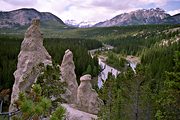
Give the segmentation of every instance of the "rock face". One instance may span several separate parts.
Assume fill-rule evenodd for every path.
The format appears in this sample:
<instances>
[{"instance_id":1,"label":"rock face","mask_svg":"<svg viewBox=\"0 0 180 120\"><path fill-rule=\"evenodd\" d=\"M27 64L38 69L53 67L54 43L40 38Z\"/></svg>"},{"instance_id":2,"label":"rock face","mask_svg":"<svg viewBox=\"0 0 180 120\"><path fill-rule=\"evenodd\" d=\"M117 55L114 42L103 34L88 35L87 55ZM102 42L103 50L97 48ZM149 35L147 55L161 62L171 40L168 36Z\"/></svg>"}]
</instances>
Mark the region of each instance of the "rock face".
<instances>
[{"instance_id":1,"label":"rock face","mask_svg":"<svg viewBox=\"0 0 180 120\"><path fill-rule=\"evenodd\" d=\"M32 22L32 24L27 30L25 34L25 37L21 45L21 50L18 56L18 60L17 69L14 73L15 81L13 87L11 98L11 103L9 109L9 111L15 111L17 108L16 104L14 104L18 98L19 93L25 91L29 90L32 85L36 80L37 77L41 71L43 65L50 65L52 64L51 57L43 45L43 38L39 28L40 20L38 19L34 19Z\"/></svg>"},{"instance_id":2,"label":"rock face","mask_svg":"<svg viewBox=\"0 0 180 120\"><path fill-rule=\"evenodd\" d=\"M76 104L77 102L77 91L78 85L76 79L76 75L74 69L75 71L75 66L73 60L73 55L72 53L69 49L65 51L65 56L64 54L63 60L61 66L61 70L62 80L66 82L67 84L67 89L70 91L70 95L69 93L67 94L65 93L66 98L67 102L68 103L72 104Z\"/></svg>"},{"instance_id":3,"label":"rock face","mask_svg":"<svg viewBox=\"0 0 180 120\"><path fill-rule=\"evenodd\" d=\"M66 110L66 119L69 120L96 120L97 118L97 116L92 114L81 111L74 108L70 105L66 104L62 104L62 105Z\"/></svg>"},{"instance_id":4,"label":"rock face","mask_svg":"<svg viewBox=\"0 0 180 120\"><path fill-rule=\"evenodd\" d=\"M83 111L93 114L98 114L98 113L100 109L100 107L103 103L103 101L102 100L98 98L98 95L95 90L92 89L92 86L90 82L91 80L91 75L87 74L87 75L82 76L80 79L81 82L79 87L78 88L77 94L78 108Z\"/></svg>"}]
</instances>

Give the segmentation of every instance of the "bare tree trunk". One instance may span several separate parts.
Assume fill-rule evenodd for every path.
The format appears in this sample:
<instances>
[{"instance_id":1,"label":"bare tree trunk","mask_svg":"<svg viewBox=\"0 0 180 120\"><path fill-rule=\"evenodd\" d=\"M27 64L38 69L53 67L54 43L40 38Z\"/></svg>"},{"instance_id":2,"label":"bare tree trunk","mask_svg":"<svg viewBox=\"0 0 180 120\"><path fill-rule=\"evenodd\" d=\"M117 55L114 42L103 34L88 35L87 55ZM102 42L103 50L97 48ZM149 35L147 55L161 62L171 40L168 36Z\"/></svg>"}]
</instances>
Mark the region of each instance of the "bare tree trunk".
<instances>
[{"instance_id":1,"label":"bare tree trunk","mask_svg":"<svg viewBox=\"0 0 180 120\"><path fill-rule=\"evenodd\" d=\"M150 107L150 101L148 101L147 110L147 116L146 114L147 118L145 119L150 120L151 120L151 107L150 109L151 105Z\"/></svg>"},{"instance_id":2,"label":"bare tree trunk","mask_svg":"<svg viewBox=\"0 0 180 120\"><path fill-rule=\"evenodd\" d=\"M135 120L139 120L140 119L139 117L140 111L139 113L140 109L139 106L140 100L139 102L140 93L140 89L141 83L144 81L139 80L138 79L137 84L136 88L137 86L136 92L135 105Z\"/></svg>"},{"instance_id":3,"label":"bare tree trunk","mask_svg":"<svg viewBox=\"0 0 180 120\"><path fill-rule=\"evenodd\" d=\"M135 120L138 120L139 118L139 85L138 88L136 91L136 97L135 110Z\"/></svg>"},{"instance_id":4,"label":"bare tree trunk","mask_svg":"<svg viewBox=\"0 0 180 120\"><path fill-rule=\"evenodd\" d=\"M108 113L109 111L108 116L108 120L111 120L110 113L111 115L111 101L112 103L111 96L111 91L109 89L108 94L108 102L109 108Z\"/></svg>"}]
</instances>

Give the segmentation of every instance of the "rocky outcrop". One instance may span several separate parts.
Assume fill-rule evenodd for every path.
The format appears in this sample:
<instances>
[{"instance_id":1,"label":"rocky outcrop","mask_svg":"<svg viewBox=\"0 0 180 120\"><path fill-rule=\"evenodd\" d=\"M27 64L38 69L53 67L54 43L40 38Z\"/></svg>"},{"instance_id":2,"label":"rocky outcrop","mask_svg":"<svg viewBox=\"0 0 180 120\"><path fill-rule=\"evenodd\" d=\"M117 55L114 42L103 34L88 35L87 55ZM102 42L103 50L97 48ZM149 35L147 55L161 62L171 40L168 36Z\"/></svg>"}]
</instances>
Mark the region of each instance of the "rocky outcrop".
<instances>
[{"instance_id":1,"label":"rocky outcrop","mask_svg":"<svg viewBox=\"0 0 180 120\"><path fill-rule=\"evenodd\" d=\"M78 88L77 94L78 108L83 111L93 114L98 114L98 113L100 109L100 107L103 103L103 101L102 100L98 98L98 95L94 89L92 89L92 86L90 80L91 82L91 75L87 74L87 75L82 76L80 79L81 82L79 87Z\"/></svg>"},{"instance_id":2,"label":"rocky outcrop","mask_svg":"<svg viewBox=\"0 0 180 120\"><path fill-rule=\"evenodd\" d=\"M97 118L97 116L86 112L81 111L75 108L71 105L67 104L62 104L62 105L66 110L66 119L69 120L96 120Z\"/></svg>"},{"instance_id":3,"label":"rocky outcrop","mask_svg":"<svg viewBox=\"0 0 180 120\"><path fill-rule=\"evenodd\" d=\"M14 73L15 80L14 83L12 91L11 99L11 103L9 109L10 113L11 111L15 111L17 108L16 104L14 103L17 101L19 93L22 92L26 91L30 89L33 83L35 83L37 77L41 71L42 70L42 66L46 65L50 65L52 64L51 57L43 45L43 38L39 28L40 20L38 19L34 19L32 22L32 24L27 30L25 34L25 37L21 45L21 50L18 56L18 60L17 69Z\"/></svg>"},{"instance_id":4,"label":"rocky outcrop","mask_svg":"<svg viewBox=\"0 0 180 120\"><path fill-rule=\"evenodd\" d=\"M90 82L91 78L91 75L85 75L80 79L81 81L79 88L76 79L76 75L74 71L75 67L73 60L73 55L71 51L66 49L61 66L61 75L63 82L66 82L67 84L67 88L65 93L63 96L63 97L67 102L67 104L63 104L63 106L66 110L66 118L69 120L88 120L97 119L97 115L94 114L97 114L103 102L98 98L98 94L93 90Z\"/></svg>"},{"instance_id":5,"label":"rocky outcrop","mask_svg":"<svg viewBox=\"0 0 180 120\"><path fill-rule=\"evenodd\" d=\"M67 103L74 104L76 104L77 100L77 91L78 85L76 79L76 75L74 69L75 71L75 66L73 60L73 54L69 49L65 51L65 56L64 54L63 60L61 65L61 69L59 70L61 70L62 80L67 83L67 88L70 92L71 93L67 92L69 93L66 92L64 95L67 101Z\"/></svg>"}]
</instances>

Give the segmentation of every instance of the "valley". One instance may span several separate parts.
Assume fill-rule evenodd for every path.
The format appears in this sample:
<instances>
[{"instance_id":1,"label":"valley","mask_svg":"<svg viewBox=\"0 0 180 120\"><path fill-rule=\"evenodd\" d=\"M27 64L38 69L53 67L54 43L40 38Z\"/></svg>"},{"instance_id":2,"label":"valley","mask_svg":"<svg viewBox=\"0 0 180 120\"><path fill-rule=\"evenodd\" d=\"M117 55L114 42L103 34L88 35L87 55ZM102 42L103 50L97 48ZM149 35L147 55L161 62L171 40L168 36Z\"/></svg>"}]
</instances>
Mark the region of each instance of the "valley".
<instances>
[{"instance_id":1,"label":"valley","mask_svg":"<svg viewBox=\"0 0 180 120\"><path fill-rule=\"evenodd\" d=\"M4 106L0 112L7 112L10 104L11 92L13 93L13 87L17 78L14 72L19 69L24 69L17 75L22 74L27 78L23 82L38 80L27 94L22 93L19 102L21 103L22 115L25 120L27 116L36 118L48 116L50 119L50 114L54 114L63 113L60 115L71 118L76 117L81 120L90 119L113 120L178 120L180 116L179 96L180 60L180 24L135 24L124 26L102 26L86 28L79 28L66 25L60 20L53 16L53 20L51 14L47 13L50 18L42 17L47 20L39 21L38 31L32 32L28 29L29 23L19 27L5 28L0 29L0 98ZM25 52L29 59L25 62L22 61L27 57L21 57L24 55L17 55ZM47 104L47 112L42 110L42 104ZM66 108L72 116L67 116L62 106ZM21 83L24 90L30 83ZM43 65L40 64L32 65L39 61L44 61ZM51 66L42 67L47 61ZM39 13L33 9L33 12L44 15L46 13ZM12 91L4 94L3 90ZM32 67L32 71L28 70L28 66ZM54 112L57 107L60 112ZM32 80L31 75L36 78ZM35 101L31 101L33 96ZM87 104L82 103L86 100ZM171 20L176 18L167 18ZM156 11L164 12L157 9ZM40 44L37 40L41 40ZM28 43L28 40L33 42ZM26 31L30 32L28 35ZM131 14L135 14L133 11ZM170 16L166 14L164 16ZM83 102L79 102L81 99ZM52 100L57 98L57 100Z\"/></svg>"}]
</instances>

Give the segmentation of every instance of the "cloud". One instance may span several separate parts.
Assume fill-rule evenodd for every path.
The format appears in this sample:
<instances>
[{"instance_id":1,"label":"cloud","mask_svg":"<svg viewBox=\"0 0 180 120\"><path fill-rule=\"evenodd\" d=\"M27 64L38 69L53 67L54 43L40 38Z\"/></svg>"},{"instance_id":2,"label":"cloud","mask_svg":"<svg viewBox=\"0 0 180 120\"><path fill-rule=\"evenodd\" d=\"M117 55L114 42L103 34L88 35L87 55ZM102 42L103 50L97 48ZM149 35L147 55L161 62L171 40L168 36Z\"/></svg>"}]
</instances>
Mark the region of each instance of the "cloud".
<instances>
[{"instance_id":1,"label":"cloud","mask_svg":"<svg viewBox=\"0 0 180 120\"><path fill-rule=\"evenodd\" d=\"M70 7L68 11L63 12L61 15L64 20L70 18L72 18L78 21L79 22L84 20L97 21L104 19L104 17L108 17L106 16L112 13L112 11L102 8L94 8L96 7L92 8L92 7L88 9L84 8L85 7L80 7L80 8L75 6L71 6L73 7ZM70 11L72 12L69 12ZM107 14L104 14L105 13Z\"/></svg>"},{"instance_id":2,"label":"cloud","mask_svg":"<svg viewBox=\"0 0 180 120\"><path fill-rule=\"evenodd\" d=\"M108 1L102 0L94 0L92 1L92 5L93 5L97 7L103 7L111 9L117 10L130 9L128 8L132 7L132 3L134 3L130 0L118 1L120 0L106 0Z\"/></svg>"},{"instance_id":3,"label":"cloud","mask_svg":"<svg viewBox=\"0 0 180 120\"><path fill-rule=\"evenodd\" d=\"M155 4L161 6L166 4L168 0L137 0L140 2L146 4Z\"/></svg>"},{"instance_id":4,"label":"cloud","mask_svg":"<svg viewBox=\"0 0 180 120\"><path fill-rule=\"evenodd\" d=\"M105 7L110 9L119 10L124 10L133 8L137 8L141 6L152 4L155 6L162 6L166 5L168 0L92 0L92 5L99 7Z\"/></svg>"},{"instance_id":5,"label":"cloud","mask_svg":"<svg viewBox=\"0 0 180 120\"><path fill-rule=\"evenodd\" d=\"M3 1L12 5L21 6L26 6L35 5L37 2L37 0L3 0Z\"/></svg>"},{"instance_id":6,"label":"cloud","mask_svg":"<svg viewBox=\"0 0 180 120\"><path fill-rule=\"evenodd\" d=\"M166 12L170 14L170 15L174 15L180 13L180 9L175 10L170 11Z\"/></svg>"},{"instance_id":7,"label":"cloud","mask_svg":"<svg viewBox=\"0 0 180 120\"><path fill-rule=\"evenodd\" d=\"M99 1L99 3L95 0L66 0L64 3L63 8L55 5L54 10L54 11L58 11L57 14L61 18L64 20L70 19L74 19L80 22L81 21L103 21L111 18L119 14L124 12L128 12L134 10L138 9L137 8L128 6L130 7L128 8L124 5L125 3L126 5L128 1L124 2L124 3L123 5L119 4L123 2L118 2L118 5L117 3L114 9L114 1L109 2L104 0ZM122 6L121 9L118 9L120 5ZM118 1L120 0L115 0ZM101 3L102 1L102 5ZM64 10L65 9L67 10Z\"/></svg>"},{"instance_id":8,"label":"cloud","mask_svg":"<svg viewBox=\"0 0 180 120\"><path fill-rule=\"evenodd\" d=\"M0 10L6 10L4 11L22 8L24 7L29 8L34 8L42 12L50 12L56 15L63 20L72 19L74 19L80 22L81 21L105 21L103 20L109 19L119 14L136 10L142 8L148 8L157 7L164 8L168 5L172 5L168 2L172 3L172 1L180 1L178 0L0 0L1 7ZM170 13L174 13L177 11L171 11L168 9Z\"/></svg>"}]
</instances>

